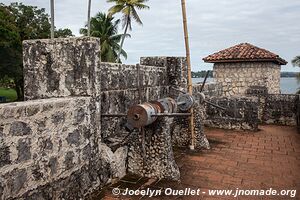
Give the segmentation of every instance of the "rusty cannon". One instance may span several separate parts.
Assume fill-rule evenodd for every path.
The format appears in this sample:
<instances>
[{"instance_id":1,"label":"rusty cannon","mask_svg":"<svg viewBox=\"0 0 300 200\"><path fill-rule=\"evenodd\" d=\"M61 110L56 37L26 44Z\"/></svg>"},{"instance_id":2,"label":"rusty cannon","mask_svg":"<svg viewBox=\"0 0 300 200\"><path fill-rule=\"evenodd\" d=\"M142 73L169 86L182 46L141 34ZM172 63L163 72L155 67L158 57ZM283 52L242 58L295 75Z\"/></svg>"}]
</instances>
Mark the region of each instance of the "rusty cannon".
<instances>
[{"instance_id":1,"label":"rusty cannon","mask_svg":"<svg viewBox=\"0 0 300 200\"><path fill-rule=\"evenodd\" d=\"M130 130L137 128L141 128L149 125L153 123L160 117L187 117L191 116L190 109L192 109L196 102L195 97L179 89L175 88L170 88L177 91L180 93L176 100L169 97L157 100L135 105L129 108L127 114L102 114L101 117L126 117L127 119L126 128ZM199 93L198 94L199 104L201 105L205 104L205 103L225 111L228 110L225 108L210 102L206 100L204 93L202 91L206 82L207 76L208 78L209 71L208 71Z\"/></svg>"},{"instance_id":2,"label":"rusty cannon","mask_svg":"<svg viewBox=\"0 0 300 200\"><path fill-rule=\"evenodd\" d=\"M102 117L126 117L127 119L126 127L130 130L147 126L153 123L160 117L188 117L192 114L188 111L194 107L196 101L194 97L184 92L175 99L169 97L157 100L135 105L129 108L127 114L103 114ZM199 103L202 104L207 103L223 110L227 110L220 106L207 101L204 94L200 92L199 99Z\"/></svg>"},{"instance_id":3,"label":"rusty cannon","mask_svg":"<svg viewBox=\"0 0 300 200\"><path fill-rule=\"evenodd\" d=\"M127 115L127 119L128 125L133 127L134 128L140 128L151 124L156 121L158 117L165 117L186 116L190 116L190 113L177 113L178 109L183 112L187 111L193 107L195 101L193 97L187 94L182 94L175 100L171 98L170 97L140 104L133 106L128 110Z\"/></svg>"}]
</instances>

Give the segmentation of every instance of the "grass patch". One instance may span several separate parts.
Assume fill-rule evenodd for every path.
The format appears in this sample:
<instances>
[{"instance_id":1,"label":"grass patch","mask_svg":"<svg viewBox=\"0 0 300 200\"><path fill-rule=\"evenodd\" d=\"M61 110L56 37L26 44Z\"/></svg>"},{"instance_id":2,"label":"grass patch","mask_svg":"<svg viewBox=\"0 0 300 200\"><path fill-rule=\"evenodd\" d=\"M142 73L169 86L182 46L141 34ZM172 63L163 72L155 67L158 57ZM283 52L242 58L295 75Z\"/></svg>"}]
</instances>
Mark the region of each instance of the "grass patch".
<instances>
[{"instance_id":1,"label":"grass patch","mask_svg":"<svg viewBox=\"0 0 300 200\"><path fill-rule=\"evenodd\" d=\"M6 88L0 88L0 96L4 96L6 97L6 101L9 102L16 101L17 97L17 94L15 90L14 89Z\"/></svg>"}]
</instances>

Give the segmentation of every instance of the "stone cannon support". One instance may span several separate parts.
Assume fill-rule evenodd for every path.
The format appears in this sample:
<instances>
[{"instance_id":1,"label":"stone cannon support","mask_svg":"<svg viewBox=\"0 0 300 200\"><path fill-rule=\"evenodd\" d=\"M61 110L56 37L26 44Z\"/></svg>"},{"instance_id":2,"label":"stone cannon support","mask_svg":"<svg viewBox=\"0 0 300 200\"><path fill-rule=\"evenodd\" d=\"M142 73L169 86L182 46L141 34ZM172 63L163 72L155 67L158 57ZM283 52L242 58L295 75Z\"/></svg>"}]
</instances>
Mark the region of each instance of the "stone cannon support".
<instances>
[{"instance_id":1,"label":"stone cannon support","mask_svg":"<svg viewBox=\"0 0 300 200\"><path fill-rule=\"evenodd\" d=\"M129 145L128 162L128 171L132 173L147 177L166 178L164 179L179 180L180 178L180 174L179 169L176 163L174 158L172 144L170 126L174 120L171 118L161 118L154 123L146 127L144 127L144 131L139 132L135 132L133 136Z\"/></svg>"},{"instance_id":2,"label":"stone cannon support","mask_svg":"<svg viewBox=\"0 0 300 200\"><path fill-rule=\"evenodd\" d=\"M179 91L171 88L180 89L187 92L187 69L186 58L182 57L142 57L140 62L144 65L149 65L162 66L166 67L167 71L167 80L170 87L170 97L174 98L176 99L180 93ZM171 126L172 142L173 145L179 147L189 147L191 140L191 134L189 130L189 122L188 118L175 118ZM203 113L205 109L204 109L203 105L196 104L195 109L195 133L196 141L195 148L199 150L200 149L210 149L209 143L203 130L203 125L204 117ZM198 100L196 93L192 95L194 95Z\"/></svg>"}]
</instances>

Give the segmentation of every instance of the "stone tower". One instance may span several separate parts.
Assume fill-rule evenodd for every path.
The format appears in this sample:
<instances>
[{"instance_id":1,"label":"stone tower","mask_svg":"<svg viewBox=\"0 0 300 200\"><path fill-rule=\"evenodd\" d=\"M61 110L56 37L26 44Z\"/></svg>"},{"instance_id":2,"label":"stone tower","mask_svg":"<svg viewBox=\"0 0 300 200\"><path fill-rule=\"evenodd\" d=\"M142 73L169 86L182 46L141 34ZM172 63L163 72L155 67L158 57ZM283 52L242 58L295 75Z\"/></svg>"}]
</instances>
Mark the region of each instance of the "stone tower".
<instances>
[{"instance_id":1,"label":"stone tower","mask_svg":"<svg viewBox=\"0 0 300 200\"><path fill-rule=\"evenodd\" d=\"M260 48L248 43L242 43L226 49L225 49L213 54L203 58L204 61L210 63L214 63L214 78L217 83L221 83L223 91L223 95L227 96L238 95L244 95L250 90L254 88L263 88L270 94L276 94L280 93L280 77L281 65L286 65L288 62L281 58L277 55L267 50Z\"/></svg>"}]
</instances>

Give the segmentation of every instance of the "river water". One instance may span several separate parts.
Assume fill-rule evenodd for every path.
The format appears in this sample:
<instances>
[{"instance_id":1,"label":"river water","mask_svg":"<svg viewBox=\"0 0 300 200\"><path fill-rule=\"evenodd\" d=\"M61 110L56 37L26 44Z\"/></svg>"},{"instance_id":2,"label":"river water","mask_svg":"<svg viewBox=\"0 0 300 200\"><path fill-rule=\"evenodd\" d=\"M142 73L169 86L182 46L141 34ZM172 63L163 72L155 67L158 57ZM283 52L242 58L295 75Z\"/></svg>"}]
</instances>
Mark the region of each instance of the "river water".
<instances>
[{"instance_id":1,"label":"river water","mask_svg":"<svg viewBox=\"0 0 300 200\"><path fill-rule=\"evenodd\" d=\"M281 78L281 93L284 94L292 94L296 93L296 92L300 86L297 82L297 79L293 77L294 78ZM193 78L193 83L195 83L202 82L204 78ZM208 77L207 82L213 82L213 78L209 78Z\"/></svg>"}]
</instances>

